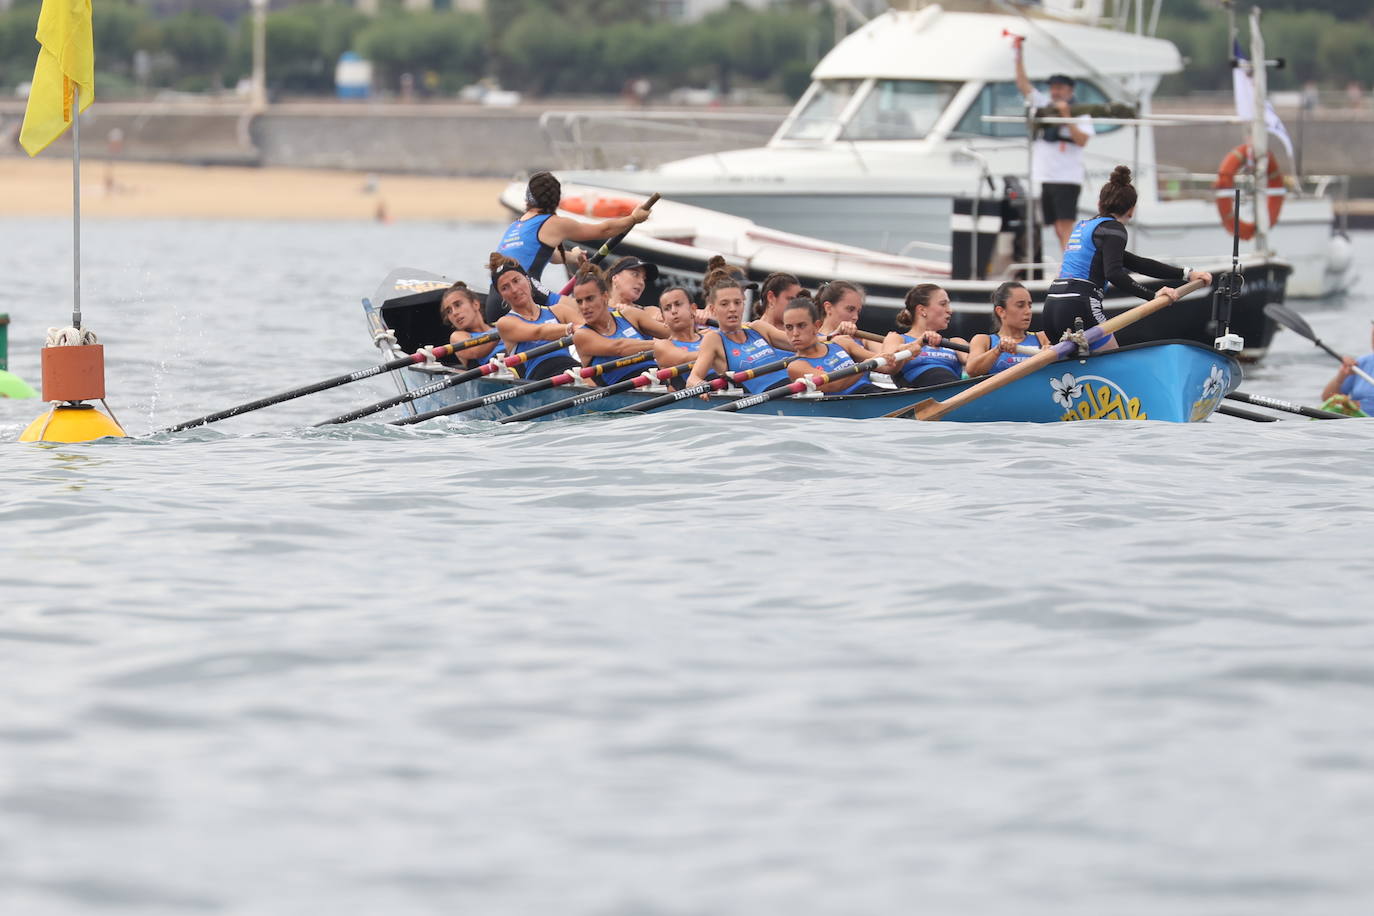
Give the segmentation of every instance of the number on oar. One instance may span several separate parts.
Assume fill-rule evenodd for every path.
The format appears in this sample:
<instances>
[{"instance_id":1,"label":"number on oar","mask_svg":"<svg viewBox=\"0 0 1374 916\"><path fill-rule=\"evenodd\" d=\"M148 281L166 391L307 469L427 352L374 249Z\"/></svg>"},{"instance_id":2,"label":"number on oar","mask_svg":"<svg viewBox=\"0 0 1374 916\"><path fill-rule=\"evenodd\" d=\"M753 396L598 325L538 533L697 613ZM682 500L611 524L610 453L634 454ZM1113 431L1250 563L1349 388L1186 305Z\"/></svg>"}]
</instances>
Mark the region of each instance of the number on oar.
<instances>
[{"instance_id":1,"label":"number on oar","mask_svg":"<svg viewBox=\"0 0 1374 916\"><path fill-rule=\"evenodd\" d=\"M392 421L392 425L409 425L442 416L447 416L492 405L540 391L569 384L578 379L589 379L598 377L605 372L647 361L652 358L652 350L643 352L598 365L560 373L549 378L514 387L401 419Z\"/></svg>"},{"instance_id":2,"label":"number on oar","mask_svg":"<svg viewBox=\"0 0 1374 916\"><path fill-rule=\"evenodd\" d=\"M625 408L625 412L646 412L687 399L725 388L729 384L741 385L748 380L785 368L795 357L788 357L747 370L738 371L708 380L702 383Z\"/></svg>"},{"instance_id":3,"label":"number on oar","mask_svg":"<svg viewBox=\"0 0 1374 916\"><path fill-rule=\"evenodd\" d=\"M498 419L498 424L504 424L534 419L586 405L608 396L644 387L652 383L666 381L689 371L694 364L689 362L672 367L644 373L629 379L579 395Z\"/></svg>"},{"instance_id":4,"label":"number on oar","mask_svg":"<svg viewBox=\"0 0 1374 916\"><path fill-rule=\"evenodd\" d=\"M1309 324L1301 315L1281 304L1271 303L1264 307L1265 313L1272 319L1310 341L1338 361L1344 361L1342 356L1318 338ZM1374 378L1358 366L1352 366L1352 372L1374 386Z\"/></svg>"},{"instance_id":5,"label":"number on oar","mask_svg":"<svg viewBox=\"0 0 1374 916\"><path fill-rule=\"evenodd\" d=\"M1351 418L1344 414L1310 407L1291 402L1269 397L1235 391L1225 395L1226 398L1248 404L1265 407L1275 410L1293 413L1315 419L1344 419Z\"/></svg>"},{"instance_id":6,"label":"number on oar","mask_svg":"<svg viewBox=\"0 0 1374 916\"><path fill-rule=\"evenodd\" d=\"M505 368L514 368L540 356L568 347L573 339L570 334L525 352L487 363L392 397L315 424L316 427L348 422L372 415L393 406L421 398L473 379L487 376Z\"/></svg>"},{"instance_id":7,"label":"number on oar","mask_svg":"<svg viewBox=\"0 0 1374 916\"><path fill-rule=\"evenodd\" d=\"M1077 344L1070 340L1055 344L1032 357L986 379L943 401L928 399L916 405L896 411L887 416L898 417L911 415L920 420L934 421L963 406L1034 372L1042 367L1077 353ZM1084 336L1090 345L1170 305L1174 301L1163 294L1087 330ZM1204 286L1201 280L1194 280L1178 288L1175 295L1179 300Z\"/></svg>"},{"instance_id":8,"label":"number on oar","mask_svg":"<svg viewBox=\"0 0 1374 916\"><path fill-rule=\"evenodd\" d=\"M440 359L461 350L491 342L497 339L496 331L492 331L480 336L469 338L458 344L422 348L414 353L367 369L333 377L325 380L253 401L165 428L158 432L177 432L197 427L322 391L433 359Z\"/></svg>"},{"instance_id":9,"label":"number on oar","mask_svg":"<svg viewBox=\"0 0 1374 916\"><path fill-rule=\"evenodd\" d=\"M890 359L883 356L871 358L831 372L810 374L788 384L712 408L713 411L735 412L790 395L816 389L828 383L868 371L882 371L890 363L895 366L915 355L912 350L900 350Z\"/></svg>"},{"instance_id":10,"label":"number on oar","mask_svg":"<svg viewBox=\"0 0 1374 916\"><path fill-rule=\"evenodd\" d=\"M598 265L624 240L634 226L632 226L605 242L590 259L590 263ZM653 193L642 206L644 210L650 210L661 198L660 193ZM572 292L576 280L575 276L568 280L564 287L560 291L560 295L566 295Z\"/></svg>"}]
</instances>

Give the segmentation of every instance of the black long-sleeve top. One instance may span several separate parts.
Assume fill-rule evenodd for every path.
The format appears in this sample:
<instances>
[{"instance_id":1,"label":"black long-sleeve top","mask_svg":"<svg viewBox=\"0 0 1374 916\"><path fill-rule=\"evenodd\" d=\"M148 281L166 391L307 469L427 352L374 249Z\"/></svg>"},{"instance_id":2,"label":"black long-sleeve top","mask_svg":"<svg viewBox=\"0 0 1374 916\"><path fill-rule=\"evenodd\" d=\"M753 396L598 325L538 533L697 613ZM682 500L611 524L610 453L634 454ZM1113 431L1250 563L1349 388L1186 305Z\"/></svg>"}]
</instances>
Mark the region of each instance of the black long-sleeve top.
<instances>
[{"instance_id":1,"label":"black long-sleeve top","mask_svg":"<svg viewBox=\"0 0 1374 916\"><path fill-rule=\"evenodd\" d=\"M1121 222L1115 219L1107 219L1094 229L1092 238L1096 251L1091 264L1089 280L1099 289L1105 291L1107 280L1118 290L1131 293L1142 299L1151 299L1153 294L1131 278L1130 273L1134 272L1159 279L1181 282L1188 276L1185 269L1142 257L1126 250L1127 230Z\"/></svg>"}]
</instances>

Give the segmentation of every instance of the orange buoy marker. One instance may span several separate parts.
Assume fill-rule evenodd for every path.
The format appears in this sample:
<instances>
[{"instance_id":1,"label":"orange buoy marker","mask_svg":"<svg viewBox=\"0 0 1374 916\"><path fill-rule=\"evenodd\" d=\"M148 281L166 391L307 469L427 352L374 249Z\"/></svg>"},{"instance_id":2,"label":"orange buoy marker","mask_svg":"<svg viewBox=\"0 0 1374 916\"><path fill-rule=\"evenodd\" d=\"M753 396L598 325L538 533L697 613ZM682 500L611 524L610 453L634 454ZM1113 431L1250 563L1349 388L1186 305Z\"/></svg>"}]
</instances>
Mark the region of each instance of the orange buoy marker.
<instances>
[{"instance_id":1,"label":"orange buoy marker","mask_svg":"<svg viewBox=\"0 0 1374 916\"><path fill-rule=\"evenodd\" d=\"M85 401L98 400L109 410L105 397L103 348L90 330L80 331L74 328L50 329L47 344L41 352L43 399L54 403L48 413L35 419L19 436L20 442L83 442L105 437L123 437L127 435L113 416L99 411Z\"/></svg>"}]
</instances>

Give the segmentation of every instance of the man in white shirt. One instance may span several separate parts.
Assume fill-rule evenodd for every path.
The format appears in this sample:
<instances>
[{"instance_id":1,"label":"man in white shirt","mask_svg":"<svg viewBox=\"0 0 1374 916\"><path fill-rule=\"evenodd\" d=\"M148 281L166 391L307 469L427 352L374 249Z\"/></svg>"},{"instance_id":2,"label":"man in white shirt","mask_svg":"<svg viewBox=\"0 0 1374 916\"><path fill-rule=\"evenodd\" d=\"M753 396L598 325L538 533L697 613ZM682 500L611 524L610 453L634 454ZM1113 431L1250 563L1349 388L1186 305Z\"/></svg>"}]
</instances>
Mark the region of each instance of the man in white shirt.
<instances>
[{"instance_id":1,"label":"man in white shirt","mask_svg":"<svg viewBox=\"0 0 1374 916\"><path fill-rule=\"evenodd\" d=\"M1082 115L1073 124L1045 126L1033 146L1032 166L1035 180L1039 184L1044 224L1053 225L1062 250L1067 243L1077 218L1077 203L1084 177L1083 148L1094 133L1090 116ZM1061 74L1052 75L1048 81L1048 94L1035 88L1027 77L1020 42L1015 45L1016 80L1018 89L1035 109L1049 107L1055 109L1060 117L1070 117L1075 83L1072 78Z\"/></svg>"}]
</instances>

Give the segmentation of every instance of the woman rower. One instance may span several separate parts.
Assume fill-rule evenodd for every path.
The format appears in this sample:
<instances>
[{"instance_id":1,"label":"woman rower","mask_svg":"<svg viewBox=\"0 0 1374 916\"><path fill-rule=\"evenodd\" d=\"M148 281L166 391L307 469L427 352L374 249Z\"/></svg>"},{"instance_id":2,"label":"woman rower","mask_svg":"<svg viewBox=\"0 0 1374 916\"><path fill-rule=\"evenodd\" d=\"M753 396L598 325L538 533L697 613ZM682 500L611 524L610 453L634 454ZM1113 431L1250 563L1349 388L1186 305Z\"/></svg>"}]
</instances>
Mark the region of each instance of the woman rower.
<instances>
[{"instance_id":1,"label":"woman rower","mask_svg":"<svg viewBox=\"0 0 1374 916\"><path fill-rule=\"evenodd\" d=\"M1342 367L1325 387L1322 393L1323 401L1330 402L1334 398L1343 398L1326 408L1342 412L1350 411L1352 407L1357 407L1365 415L1374 416L1374 386L1353 372L1356 367L1374 376L1374 352L1356 358L1348 356L1342 357ZM1374 347L1374 331L1371 331L1371 347Z\"/></svg>"},{"instance_id":2,"label":"woman rower","mask_svg":"<svg viewBox=\"0 0 1374 916\"><path fill-rule=\"evenodd\" d=\"M686 289L680 286L674 286L663 291L659 298L659 307L663 316L663 323L668 331L667 336L654 342L655 360L660 367L667 368L695 360L705 337L704 333L697 325L697 308Z\"/></svg>"},{"instance_id":3,"label":"woman rower","mask_svg":"<svg viewBox=\"0 0 1374 916\"><path fill-rule=\"evenodd\" d=\"M514 356L573 333L581 321L575 309L561 301L549 306L541 306L534 299L531 279L517 262L494 252L489 261L493 288L510 311L494 323L507 350ZM535 358L517 369L522 378L543 379L580 365L566 347Z\"/></svg>"},{"instance_id":4,"label":"woman rower","mask_svg":"<svg viewBox=\"0 0 1374 916\"><path fill-rule=\"evenodd\" d=\"M710 374L743 371L790 357L786 334L763 320L745 324L743 288L727 268L720 268L707 275L702 286L708 290L708 310L718 325L716 333L705 333L696 361L686 384L690 387L704 382ZM779 369L743 382L746 393L756 393L789 381L786 369Z\"/></svg>"},{"instance_id":5,"label":"woman rower","mask_svg":"<svg viewBox=\"0 0 1374 916\"><path fill-rule=\"evenodd\" d=\"M646 311L653 319L662 320L657 308L640 306L639 301L648 284L656 280L659 273L658 267L651 263L644 262L633 256L626 256L621 258L604 274L609 283L609 300L610 308L615 309L633 308L637 311Z\"/></svg>"},{"instance_id":6,"label":"woman rower","mask_svg":"<svg viewBox=\"0 0 1374 916\"><path fill-rule=\"evenodd\" d=\"M526 211L506 228L497 249L498 253L513 259L535 280L541 279L544 267L551 261L563 262L561 245L566 241L585 242L610 238L647 219L650 211L638 206L628 215L591 224L556 214L562 195L561 183L549 171L540 171L530 176L525 193ZM493 322L500 310L500 300L492 295L487 301L486 319Z\"/></svg>"},{"instance_id":7,"label":"woman rower","mask_svg":"<svg viewBox=\"0 0 1374 916\"><path fill-rule=\"evenodd\" d=\"M847 281L835 280L825 284L818 290L814 301L823 312L822 336L829 337L839 334L852 335L859 329L857 324L864 303L865 293L861 286Z\"/></svg>"},{"instance_id":8,"label":"woman rower","mask_svg":"<svg viewBox=\"0 0 1374 916\"><path fill-rule=\"evenodd\" d=\"M916 356L905 363L891 378L900 387L926 387L959 380L963 376L964 353L940 345L952 317L949 294L937 284L925 283L913 287L905 296L905 308L896 316L895 323L899 330L888 333L883 345L890 350L920 342L922 346ZM950 338L954 343L967 344L962 338Z\"/></svg>"},{"instance_id":9,"label":"woman rower","mask_svg":"<svg viewBox=\"0 0 1374 916\"><path fill-rule=\"evenodd\" d=\"M469 288L463 281L457 281L445 292L440 302L440 313L444 322L454 329L450 335L450 343L455 345L471 338L489 333L494 329L483 320L483 299ZM455 358L466 367L475 366L493 357L504 356L506 352L504 343L498 339L492 343L474 346L455 352Z\"/></svg>"},{"instance_id":10,"label":"woman rower","mask_svg":"<svg viewBox=\"0 0 1374 916\"><path fill-rule=\"evenodd\" d=\"M1018 347L1044 348L1050 345L1045 333L1029 331L1033 316L1031 295L1023 285L1016 281L1006 281L993 292L993 334L977 334L972 338L966 368L970 377L1001 372L1030 357L1018 352Z\"/></svg>"},{"instance_id":11,"label":"woman rower","mask_svg":"<svg viewBox=\"0 0 1374 916\"><path fill-rule=\"evenodd\" d=\"M1134 214L1138 194L1131 181L1131 170L1123 165L1115 168L1109 180L1099 191L1098 216L1076 223L1065 247L1059 275L1049 287L1044 310L1045 334L1051 342L1057 341L1074 326L1076 318L1082 318L1084 329L1100 324L1105 320L1102 303L1107 281L1116 289L1147 300L1156 296L1130 277L1132 271L1151 277L1183 283L1196 278L1210 285L1212 276L1207 271L1191 271L1138 256L1126 250L1127 232L1125 225ZM1092 350L1111 349L1118 345L1113 334L1092 344ZM1176 289L1165 286L1157 292L1176 302Z\"/></svg>"},{"instance_id":12,"label":"woman rower","mask_svg":"<svg viewBox=\"0 0 1374 916\"><path fill-rule=\"evenodd\" d=\"M584 323L574 333L574 344L585 366L595 366L654 349L651 338L668 337L669 331L663 324L640 310L611 310L608 299L609 285L606 277L595 264L583 264L575 279L573 295ZM643 372L648 367L646 363L606 370L597 380L599 384L610 385Z\"/></svg>"},{"instance_id":13,"label":"woman rower","mask_svg":"<svg viewBox=\"0 0 1374 916\"><path fill-rule=\"evenodd\" d=\"M788 377L794 381L813 373L828 373L851 366L875 355L846 335L835 335L826 339L820 336L823 314L819 306L809 298L797 297L786 307L784 314L784 328L790 345L797 357L787 367ZM856 375L821 384L817 387L826 395L843 395L876 393L885 390L869 381L869 373L865 371Z\"/></svg>"},{"instance_id":14,"label":"woman rower","mask_svg":"<svg viewBox=\"0 0 1374 916\"><path fill-rule=\"evenodd\" d=\"M802 294L802 288L797 278L793 274L782 272L774 272L767 276L760 287L760 300L755 303L752 316L755 320L761 319L776 327L782 327L785 308L793 299Z\"/></svg>"}]
</instances>

